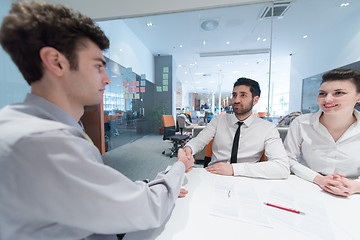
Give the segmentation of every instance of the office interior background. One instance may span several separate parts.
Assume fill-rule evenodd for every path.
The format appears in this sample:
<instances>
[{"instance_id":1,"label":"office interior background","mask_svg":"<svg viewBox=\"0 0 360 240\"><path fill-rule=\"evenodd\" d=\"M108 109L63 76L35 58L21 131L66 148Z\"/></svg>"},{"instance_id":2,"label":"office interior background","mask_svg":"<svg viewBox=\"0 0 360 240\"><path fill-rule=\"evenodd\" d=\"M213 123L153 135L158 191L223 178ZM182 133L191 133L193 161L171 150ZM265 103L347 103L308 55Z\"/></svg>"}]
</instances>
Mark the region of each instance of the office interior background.
<instances>
[{"instance_id":1,"label":"office interior background","mask_svg":"<svg viewBox=\"0 0 360 240\"><path fill-rule=\"evenodd\" d=\"M262 92L260 101L254 108L254 113L265 113L267 119L276 123L280 117L295 111L310 112L318 111L316 96L322 73L335 68L349 66L359 69L360 15L360 1L352 0L316 0L262 1L251 0L201 1L191 1L171 2L164 0L142 1L92 1L48 0L47 2L60 3L77 10L93 18L103 30L110 40L110 49L104 52L107 62L107 71L112 83L106 89L102 106L106 124L107 151L148 134L156 133L161 125L161 114L171 114L175 117L179 112L190 112L196 123L197 116L209 111L215 114L226 111L230 102L233 83L240 77L247 77L259 81ZM1 48L0 53L0 107L13 103L22 101L30 89L9 56ZM1 19L7 14L13 1L9 0L2 0L0 7L0 15Z\"/></svg>"}]
</instances>

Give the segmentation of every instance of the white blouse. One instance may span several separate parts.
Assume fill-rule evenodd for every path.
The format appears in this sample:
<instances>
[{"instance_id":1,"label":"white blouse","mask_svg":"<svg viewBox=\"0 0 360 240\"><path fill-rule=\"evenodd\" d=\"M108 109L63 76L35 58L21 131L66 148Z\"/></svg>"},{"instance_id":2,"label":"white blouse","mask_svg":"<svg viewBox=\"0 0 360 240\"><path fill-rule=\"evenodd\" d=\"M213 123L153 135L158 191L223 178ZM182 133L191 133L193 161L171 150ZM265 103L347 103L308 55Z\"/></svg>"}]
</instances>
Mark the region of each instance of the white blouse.
<instances>
[{"instance_id":1,"label":"white blouse","mask_svg":"<svg viewBox=\"0 0 360 240\"><path fill-rule=\"evenodd\" d=\"M322 112L312 113L303 115L296 118L291 124L284 143L289 159L291 171L298 176L311 182L319 173L325 175L336 173L340 173L352 178L360 176L360 123L359 125L360 113L354 109L354 114L357 119L336 142L334 140L328 131L319 121Z\"/></svg>"}]
</instances>

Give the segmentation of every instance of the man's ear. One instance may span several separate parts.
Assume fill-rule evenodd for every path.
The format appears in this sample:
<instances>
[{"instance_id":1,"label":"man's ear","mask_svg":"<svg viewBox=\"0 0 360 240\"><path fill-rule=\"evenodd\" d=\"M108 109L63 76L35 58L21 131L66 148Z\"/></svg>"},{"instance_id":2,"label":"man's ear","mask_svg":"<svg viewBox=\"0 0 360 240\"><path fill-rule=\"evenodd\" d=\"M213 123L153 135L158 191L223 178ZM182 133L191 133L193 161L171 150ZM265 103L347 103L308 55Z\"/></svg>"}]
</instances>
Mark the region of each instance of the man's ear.
<instances>
[{"instance_id":1,"label":"man's ear","mask_svg":"<svg viewBox=\"0 0 360 240\"><path fill-rule=\"evenodd\" d=\"M259 96L255 96L253 99L253 105L257 104L259 100Z\"/></svg>"},{"instance_id":2,"label":"man's ear","mask_svg":"<svg viewBox=\"0 0 360 240\"><path fill-rule=\"evenodd\" d=\"M67 65L67 60L59 51L52 47L43 47L40 51L40 58L41 58L44 69L49 71L55 75L57 76L61 76L64 74L64 70L66 63Z\"/></svg>"}]
</instances>

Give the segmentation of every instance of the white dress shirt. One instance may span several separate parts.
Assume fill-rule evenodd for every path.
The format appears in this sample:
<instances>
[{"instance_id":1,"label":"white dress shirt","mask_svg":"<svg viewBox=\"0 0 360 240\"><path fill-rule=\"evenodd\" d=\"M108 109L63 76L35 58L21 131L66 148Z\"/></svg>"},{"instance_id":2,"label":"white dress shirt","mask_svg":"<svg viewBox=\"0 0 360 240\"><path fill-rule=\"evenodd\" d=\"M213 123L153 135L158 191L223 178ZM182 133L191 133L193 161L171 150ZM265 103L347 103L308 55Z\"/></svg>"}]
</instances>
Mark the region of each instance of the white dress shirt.
<instances>
[{"instance_id":1,"label":"white dress shirt","mask_svg":"<svg viewBox=\"0 0 360 240\"><path fill-rule=\"evenodd\" d=\"M303 115L296 118L291 124L284 143L290 161L291 171L301 178L311 181L320 173L324 175L339 173L346 175L348 177L358 177L360 174L360 159L359 155L360 137L360 126L359 122L360 114L357 110L354 110L354 114L357 120L347 130L336 142L334 140L328 131L319 121L322 112L312 113Z\"/></svg>"},{"instance_id":2,"label":"white dress shirt","mask_svg":"<svg viewBox=\"0 0 360 240\"><path fill-rule=\"evenodd\" d=\"M235 176L239 175L244 176L276 179L287 178L290 172L289 167L288 158L275 125L267 121L252 115L245 120L241 127L237 159L237 163L232 164ZM195 154L200 151L214 138L212 149L213 153L210 165L219 162L230 162L231 153L234 136L238 127L238 120L234 114L223 114L215 116L207 126L200 132L198 136L185 144L192 149L192 153ZM263 154L264 150L268 161L257 163Z\"/></svg>"},{"instance_id":3,"label":"white dress shirt","mask_svg":"<svg viewBox=\"0 0 360 240\"><path fill-rule=\"evenodd\" d=\"M42 98L29 94L24 103L8 106L0 110L0 240L37 240L41 239L52 240L62 239L73 240L117 239L115 234L147 229L160 226L166 219L170 213L179 194L182 181L184 177L185 167L183 163L177 161L167 173L160 173L156 179L148 184L141 181L133 182L116 170L103 164L101 156L96 147L87 139L78 123L68 114L56 106Z\"/></svg>"}]
</instances>

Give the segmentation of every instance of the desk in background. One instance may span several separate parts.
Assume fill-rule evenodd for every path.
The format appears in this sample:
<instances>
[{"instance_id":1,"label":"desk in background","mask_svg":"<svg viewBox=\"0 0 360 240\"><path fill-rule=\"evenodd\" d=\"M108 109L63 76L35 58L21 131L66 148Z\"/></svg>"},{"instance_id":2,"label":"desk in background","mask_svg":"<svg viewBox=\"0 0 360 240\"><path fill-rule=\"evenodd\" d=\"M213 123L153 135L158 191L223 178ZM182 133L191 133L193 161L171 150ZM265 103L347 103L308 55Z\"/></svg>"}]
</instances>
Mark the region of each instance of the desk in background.
<instances>
[{"instance_id":1,"label":"desk in background","mask_svg":"<svg viewBox=\"0 0 360 240\"><path fill-rule=\"evenodd\" d=\"M212 204L212 199L214 179L218 177L231 179L231 181L237 181L248 184L256 188L261 201L269 189L285 187L291 187L296 192L310 196L316 200L320 200L327 206L327 210L330 220L334 222L333 227L334 239L341 240L351 240L360 239L360 230L358 224L360 209L360 195L354 195L348 198L337 197L323 192L319 187L314 184L301 179L292 174L287 180L272 180L256 179L241 177L228 177L211 174L202 168L197 168L188 173L188 183L185 188L190 191L186 198L178 199L174 209L169 219L164 225L159 228L154 230L142 231L127 234L124 239L129 240L149 239L166 240L218 240L222 239L227 240L249 239L254 240L310 240L317 239L307 234L295 230L279 222L273 222L273 228L264 227L248 223L210 215Z\"/></svg>"}]
</instances>

